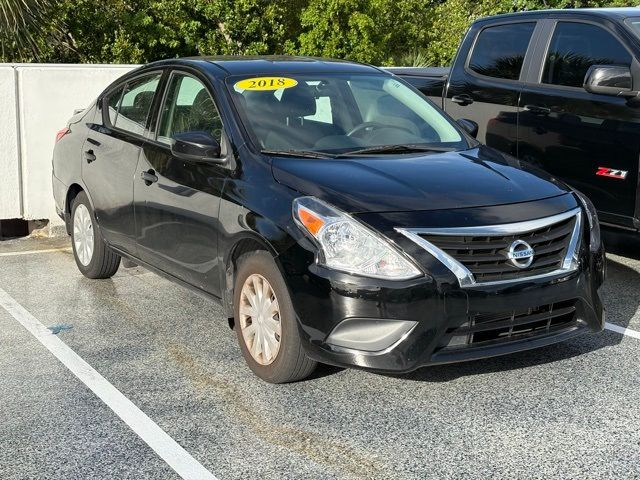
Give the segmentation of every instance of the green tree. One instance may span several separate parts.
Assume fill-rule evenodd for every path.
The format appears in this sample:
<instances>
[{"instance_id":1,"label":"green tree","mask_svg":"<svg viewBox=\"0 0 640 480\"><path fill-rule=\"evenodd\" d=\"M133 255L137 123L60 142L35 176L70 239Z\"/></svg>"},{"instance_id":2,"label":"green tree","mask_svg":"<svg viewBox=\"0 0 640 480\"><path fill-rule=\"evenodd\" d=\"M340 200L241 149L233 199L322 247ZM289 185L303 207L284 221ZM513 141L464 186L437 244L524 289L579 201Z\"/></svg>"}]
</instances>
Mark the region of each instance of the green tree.
<instances>
[{"instance_id":1,"label":"green tree","mask_svg":"<svg viewBox=\"0 0 640 480\"><path fill-rule=\"evenodd\" d=\"M381 65L446 65L450 63L465 32L473 20L487 15L544 8L623 6L627 0L289 0L278 2L267 0L56 0L0 0L0 61L27 61L113 63L143 63L163 58L197 55L297 54L341 58ZM632 0L632 4L640 4L640 0Z\"/></svg>"},{"instance_id":2,"label":"green tree","mask_svg":"<svg viewBox=\"0 0 640 480\"><path fill-rule=\"evenodd\" d=\"M44 44L53 24L49 19L55 3L51 0L0 0L0 61L18 60L27 61L39 58Z\"/></svg>"},{"instance_id":3,"label":"green tree","mask_svg":"<svg viewBox=\"0 0 640 480\"><path fill-rule=\"evenodd\" d=\"M288 44L288 52L306 55L342 58L376 64L386 64L395 63L398 58L409 56L418 57L423 49L422 41L424 40L423 29L428 20L433 3L429 1L419 0L311 0L302 12L301 21L303 31L297 39L293 38Z\"/></svg>"},{"instance_id":4,"label":"green tree","mask_svg":"<svg viewBox=\"0 0 640 480\"><path fill-rule=\"evenodd\" d=\"M300 32L300 17L302 10L307 5L307 0L291 0L287 2L275 2L267 0L229 0L215 1L201 0L204 16L211 20L202 31L202 53L214 55L223 54L235 55L284 54L287 40L297 37Z\"/></svg>"},{"instance_id":5,"label":"green tree","mask_svg":"<svg viewBox=\"0 0 640 480\"><path fill-rule=\"evenodd\" d=\"M58 3L54 16L44 20L43 31L51 31L51 26L54 22L63 26L55 35L41 35L40 40L44 47L39 59L43 61L56 62L106 63L143 63L159 59L181 56L235 54L271 54L284 53L286 39L298 37L300 30L299 15L307 0L293 0L284 4L263 0L105 0L64 0ZM9 55L6 60L16 60Z\"/></svg>"}]
</instances>

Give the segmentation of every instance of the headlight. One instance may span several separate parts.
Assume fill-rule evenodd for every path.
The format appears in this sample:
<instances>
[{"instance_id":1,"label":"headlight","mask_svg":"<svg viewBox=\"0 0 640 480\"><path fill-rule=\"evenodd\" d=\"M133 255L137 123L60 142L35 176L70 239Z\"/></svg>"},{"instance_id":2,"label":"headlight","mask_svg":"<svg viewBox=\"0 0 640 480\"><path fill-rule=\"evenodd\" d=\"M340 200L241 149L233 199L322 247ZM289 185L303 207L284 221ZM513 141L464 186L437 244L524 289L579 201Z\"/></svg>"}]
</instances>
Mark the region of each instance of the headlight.
<instances>
[{"instance_id":1,"label":"headlight","mask_svg":"<svg viewBox=\"0 0 640 480\"><path fill-rule=\"evenodd\" d=\"M588 220L590 232L590 252L596 252L600 249L601 241L601 232L597 212L592 202L583 194L574 189L574 192L583 205Z\"/></svg>"},{"instance_id":2,"label":"headlight","mask_svg":"<svg viewBox=\"0 0 640 480\"><path fill-rule=\"evenodd\" d=\"M321 263L330 268L349 273L370 277L397 280L409 279L422 275L421 271L382 237L369 229L348 215L313 197L301 197L293 201L293 216L299 226L316 240L321 248Z\"/></svg>"}]
</instances>

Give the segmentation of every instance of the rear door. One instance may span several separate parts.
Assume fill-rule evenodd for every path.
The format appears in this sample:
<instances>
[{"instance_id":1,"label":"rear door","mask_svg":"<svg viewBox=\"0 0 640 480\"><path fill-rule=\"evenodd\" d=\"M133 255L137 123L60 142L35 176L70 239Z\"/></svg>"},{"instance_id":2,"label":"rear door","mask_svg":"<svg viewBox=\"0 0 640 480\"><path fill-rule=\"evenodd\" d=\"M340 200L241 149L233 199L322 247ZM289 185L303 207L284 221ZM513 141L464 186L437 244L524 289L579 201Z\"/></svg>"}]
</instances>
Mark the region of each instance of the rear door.
<instances>
[{"instance_id":1,"label":"rear door","mask_svg":"<svg viewBox=\"0 0 640 480\"><path fill-rule=\"evenodd\" d=\"M134 181L134 191L138 246L141 259L161 270L214 295L219 295L219 269L217 251L219 222L218 217L222 187L229 172L228 166L182 160L172 155L171 148L175 134L192 131L205 131L213 135L222 145L223 156L227 154L227 143L221 119L214 100L213 91L207 87L207 82L193 73L173 69L169 77L158 117L156 131L144 146Z\"/></svg>"},{"instance_id":2,"label":"rear door","mask_svg":"<svg viewBox=\"0 0 640 480\"><path fill-rule=\"evenodd\" d=\"M111 245L133 255L136 255L135 226L133 199L133 181L139 156L144 142L152 104L161 76L161 72L153 72L134 78L115 87L104 96L93 123L89 125L89 132L83 147L82 177L93 205L101 235Z\"/></svg>"},{"instance_id":3,"label":"rear door","mask_svg":"<svg viewBox=\"0 0 640 480\"><path fill-rule=\"evenodd\" d=\"M520 103L518 152L521 158L536 164L585 193L601 213L601 220L632 226L630 217L634 216L638 181L638 161L640 153L640 109L637 104L622 97L588 93L583 87L585 76L591 65L622 65L637 71L638 65L620 37L611 27L563 15L562 19L546 21L546 40L541 43L538 63L532 66L535 82L527 83L523 90ZM602 175L604 171L625 172L614 176ZM634 90L640 88L634 80Z\"/></svg>"},{"instance_id":4,"label":"rear door","mask_svg":"<svg viewBox=\"0 0 640 480\"><path fill-rule=\"evenodd\" d=\"M469 52L466 58L457 58L449 78L449 82L444 102L445 111L455 119L466 118L478 122L479 129L477 137L481 142L511 154L516 154L517 136L517 114L519 97L522 86L522 79L526 74L529 62L529 46L533 41L537 20L528 20L474 25L465 38L459 52Z\"/></svg>"}]
</instances>

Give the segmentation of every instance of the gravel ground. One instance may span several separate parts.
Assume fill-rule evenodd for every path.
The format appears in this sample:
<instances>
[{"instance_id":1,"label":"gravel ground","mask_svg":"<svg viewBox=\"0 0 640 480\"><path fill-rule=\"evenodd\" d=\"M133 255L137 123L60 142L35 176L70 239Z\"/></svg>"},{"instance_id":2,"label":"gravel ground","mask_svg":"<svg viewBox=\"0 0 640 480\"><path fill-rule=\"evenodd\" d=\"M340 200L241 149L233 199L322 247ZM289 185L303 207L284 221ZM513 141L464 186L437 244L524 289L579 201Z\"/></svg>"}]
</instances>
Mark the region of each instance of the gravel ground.
<instances>
[{"instance_id":1,"label":"gravel ground","mask_svg":"<svg viewBox=\"0 0 640 480\"><path fill-rule=\"evenodd\" d=\"M608 331L529 352L475 362L427 368L400 377L323 366L311 380L277 387L260 382L247 368L219 307L141 268L121 269L113 279L102 281L85 280L75 267L67 239L10 241L0 243L0 286L43 324L60 329L59 337L136 405L219 479L322 478L640 478L640 420L637 415L640 398L640 340ZM0 479L43 478L166 479L178 476L126 425L16 321L0 307ZM608 321L640 332L640 249L633 241L608 237L608 279L604 290ZM7 255L2 254L44 248L48 253Z\"/></svg>"}]
</instances>

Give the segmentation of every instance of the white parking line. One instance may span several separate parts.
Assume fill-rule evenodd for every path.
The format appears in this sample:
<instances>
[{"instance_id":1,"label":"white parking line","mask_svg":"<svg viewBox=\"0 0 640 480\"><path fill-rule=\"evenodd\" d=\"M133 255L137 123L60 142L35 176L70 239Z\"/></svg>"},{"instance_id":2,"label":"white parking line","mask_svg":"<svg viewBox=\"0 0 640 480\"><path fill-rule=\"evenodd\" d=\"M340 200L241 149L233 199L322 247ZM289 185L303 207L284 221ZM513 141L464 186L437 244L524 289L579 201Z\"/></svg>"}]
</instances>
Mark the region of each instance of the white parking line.
<instances>
[{"instance_id":1,"label":"white parking line","mask_svg":"<svg viewBox=\"0 0 640 480\"><path fill-rule=\"evenodd\" d=\"M605 322L605 329L638 339L640 339L640 332L623 327L607 322Z\"/></svg>"},{"instance_id":2,"label":"white parking line","mask_svg":"<svg viewBox=\"0 0 640 480\"><path fill-rule=\"evenodd\" d=\"M5 291L0 287L0 305L16 320L23 326L99 398L114 412L182 478L192 480L217 480L215 476L195 459L133 403L103 377L60 339L41 323Z\"/></svg>"},{"instance_id":3,"label":"white parking line","mask_svg":"<svg viewBox=\"0 0 640 480\"><path fill-rule=\"evenodd\" d=\"M64 248L47 249L35 250L24 251L6 252L0 252L0 257L27 255L45 253L60 252L67 251L71 251L71 247L66 247Z\"/></svg>"}]
</instances>

